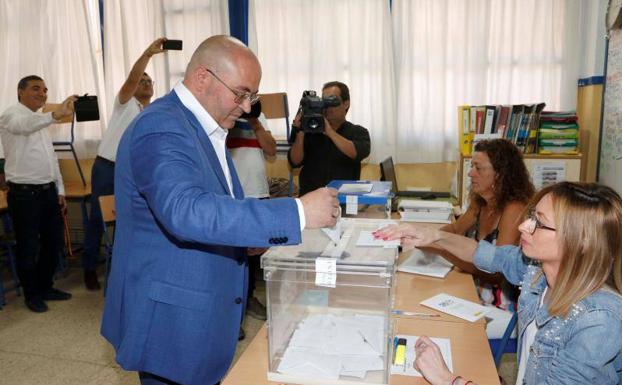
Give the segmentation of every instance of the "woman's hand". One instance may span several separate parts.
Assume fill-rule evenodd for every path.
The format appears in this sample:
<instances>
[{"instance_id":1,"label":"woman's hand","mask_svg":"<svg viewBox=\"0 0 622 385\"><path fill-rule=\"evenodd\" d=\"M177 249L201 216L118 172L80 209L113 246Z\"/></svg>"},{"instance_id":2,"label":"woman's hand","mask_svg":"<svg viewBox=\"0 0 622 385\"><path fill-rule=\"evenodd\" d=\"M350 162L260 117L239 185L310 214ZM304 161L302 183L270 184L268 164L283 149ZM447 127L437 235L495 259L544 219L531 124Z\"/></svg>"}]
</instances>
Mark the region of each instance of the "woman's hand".
<instances>
[{"instance_id":1,"label":"woman's hand","mask_svg":"<svg viewBox=\"0 0 622 385\"><path fill-rule=\"evenodd\" d=\"M413 223L400 223L402 224L388 226L373 233L373 234L376 239L380 238L384 240L389 240L400 239L403 250L408 250L417 247L429 246L440 239L440 232L435 228L428 226L412 224Z\"/></svg>"},{"instance_id":2,"label":"woman's hand","mask_svg":"<svg viewBox=\"0 0 622 385\"><path fill-rule=\"evenodd\" d=\"M415 369L419 371L432 385L445 385L451 382L455 378L446 365L439 348L432 340L425 336L421 336L417 341L415 345L416 358L414 364Z\"/></svg>"}]
</instances>

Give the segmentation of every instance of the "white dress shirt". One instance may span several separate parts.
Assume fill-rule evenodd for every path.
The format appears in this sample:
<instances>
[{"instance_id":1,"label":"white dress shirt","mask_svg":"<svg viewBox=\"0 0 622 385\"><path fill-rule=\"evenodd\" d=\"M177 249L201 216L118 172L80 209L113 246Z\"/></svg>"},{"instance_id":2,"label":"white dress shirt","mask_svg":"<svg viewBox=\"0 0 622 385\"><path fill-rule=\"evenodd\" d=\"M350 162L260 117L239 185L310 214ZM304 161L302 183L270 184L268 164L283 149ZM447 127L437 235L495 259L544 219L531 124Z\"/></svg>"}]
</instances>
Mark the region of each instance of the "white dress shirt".
<instances>
[{"instance_id":1,"label":"white dress shirt","mask_svg":"<svg viewBox=\"0 0 622 385\"><path fill-rule=\"evenodd\" d=\"M55 181L59 195L64 195L64 187L57 157L54 151L52 141L46 128L51 124L55 122L51 113L34 112L20 102L6 109L0 117L0 134L5 156L5 172L6 180L14 183L25 184L45 184Z\"/></svg>"},{"instance_id":2,"label":"white dress shirt","mask_svg":"<svg viewBox=\"0 0 622 385\"><path fill-rule=\"evenodd\" d=\"M124 105L119 103L118 94L114 101L112 114L109 121L107 130L104 133L98 149L98 156L114 162L116 158L117 149L122 136L126 129L133 120L143 109L142 104L134 97L130 98Z\"/></svg>"},{"instance_id":3,"label":"white dress shirt","mask_svg":"<svg viewBox=\"0 0 622 385\"><path fill-rule=\"evenodd\" d=\"M175 92L184 106L190 110L197 119L206 133L215 150L221 166L222 170L225 175L231 196L234 197L231 179L231 174L226 159L226 143L227 131L218 125L218 123L214 120L182 82L181 80L174 88ZM297 206L299 215L301 232L304 228L306 223L303 205L299 199L295 199Z\"/></svg>"}]
</instances>

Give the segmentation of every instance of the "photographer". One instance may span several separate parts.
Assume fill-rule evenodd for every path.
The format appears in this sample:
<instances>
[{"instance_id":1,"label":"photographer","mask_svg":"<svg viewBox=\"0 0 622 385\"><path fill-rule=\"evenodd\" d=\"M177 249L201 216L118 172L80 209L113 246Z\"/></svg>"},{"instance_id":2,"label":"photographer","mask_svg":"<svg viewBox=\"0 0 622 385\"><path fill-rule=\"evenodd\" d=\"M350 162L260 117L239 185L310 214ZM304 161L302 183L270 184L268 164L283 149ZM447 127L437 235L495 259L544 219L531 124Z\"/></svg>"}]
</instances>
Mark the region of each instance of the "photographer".
<instances>
[{"instance_id":1,"label":"photographer","mask_svg":"<svg viewBox=\"0 0 622 385\"><path fill-rule=\"evenodd\" d=\"M288 153L288 161L293 168L302 167L299 178L300 184L300 196L327 184L332 180L338 179L347 180L360 180L361 161L370 154L370 139L369 132L364 127L348 122L345 118L350 106L349 88L343 83L335 81L324 84L322 91L322 98L335 97L341 102L338 106L324 108L324 129L322 133L306 133L301 125L303 117L300 109L294 121L290 138L292 145Z\"/></svg>"},{"instance_id":2,"label":"photographer","mask_svg":"<svg viewBox=\"0 0 622 385\"><path fill-rule=\"evenodd\" d=\"M85 235L83 256L84 278L85 285L88 290L95 291L100 289L100 284L97 277L96 270L97 258L99 254L102 234L102 216L98 200L99 196L114 194L114 172L117 149L120 140L125 130L135 117L149 104L154 93L152 80L145 70L152 56L164 52L162 45L167 38L159 38L150 44L134 64L128 76L115 99L107 130L103 135L92 170L91 179L91 209L88 224Z\"/></svg>"},{"instance_id":3,"label":"photographer","mask_svg":"<svg viewBox=\"0 0 622 385\"><path fill-rule=\"evenodd\" d=\"M33 312L41 313L48 310L47 301L69 300L72 294L53 288L53 278L63 246L62 219L61 213L66 207L64 186L57 159L47 127L56 122L73 115L75 96L70 96L66 98L59 109L53 112L43 113L39 111L46 103L48 89L43 79L35 74L20 79L17 87L18 103L6 109L0 117L0 135L6 159L6 178L9 188L7 201L16 239L17 263L17 271L24 294L26 306Z\"/></svg>"}]
</instances>

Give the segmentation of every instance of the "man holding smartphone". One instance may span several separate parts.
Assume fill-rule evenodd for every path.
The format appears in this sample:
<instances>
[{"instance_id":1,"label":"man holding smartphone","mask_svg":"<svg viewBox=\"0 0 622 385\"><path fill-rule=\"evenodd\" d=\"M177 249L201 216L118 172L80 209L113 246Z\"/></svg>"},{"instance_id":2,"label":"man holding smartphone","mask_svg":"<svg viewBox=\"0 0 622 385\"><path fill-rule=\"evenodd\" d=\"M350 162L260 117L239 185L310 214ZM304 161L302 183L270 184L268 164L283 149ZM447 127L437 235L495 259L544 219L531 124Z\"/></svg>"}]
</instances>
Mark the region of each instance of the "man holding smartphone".
<instances>
[{"instance_id":1,"label":"man holding smartphone","mask_svg":"<svg viewBox=\"0 0 622 385\"><path fill-rule=\"evenodd\" d=\"M97 258L99 254L102 232L102 216L98 200L99 196L114 194L114 168L118 144L126 128L139 113L150 103L154 93L152 80L145 70L152 56L165 51L166 38L159 38L150 44L134 64L127 78L116 96L107 130L103 135L92 170L91 181L91 211L85 236L83 258L84 277L85 285L88 290L95 291L101 288L96 272Z\"/></svg>"}]
</instances>

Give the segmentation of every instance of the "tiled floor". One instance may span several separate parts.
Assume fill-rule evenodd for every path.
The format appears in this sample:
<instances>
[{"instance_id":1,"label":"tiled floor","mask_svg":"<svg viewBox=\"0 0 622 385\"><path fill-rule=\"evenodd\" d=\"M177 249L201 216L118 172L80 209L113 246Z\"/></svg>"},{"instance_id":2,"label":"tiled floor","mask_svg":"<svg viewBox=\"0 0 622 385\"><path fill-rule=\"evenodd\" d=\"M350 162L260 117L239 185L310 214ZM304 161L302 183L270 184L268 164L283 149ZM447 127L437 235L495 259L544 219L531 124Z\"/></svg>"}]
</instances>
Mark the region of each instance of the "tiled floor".
<instances>
[{"instance_id":1,"label":"tiled floor","mask_svg":"<svg viewBox=\"0 0 622 385\"><path fill-rule=\"evenodd\" d=\"M58 280L56 286L73 294L72 300L61 302L49 302L50 311L42 314L36 314L29 311L23 303L23 297L18 297L12 292L7 296L8 304L0 312L0 385L129 385L138 384L137 375L132 372L125 372L114 362L114 353L111 347L99 334L100 322L103 304L102 292L87 292L82 282L82 269L72 268L67 276ZM235 358L236 360L264 323L247 316L245 323L246 339L239 343ZM515 383L516 363L514 354L505 354L500 370L508 385ZM260 283L256 295L265 304L265 287Z\"/></svg>"},{"instance_id":2,"label":"tiled floor","mask_svg":"<svg viewBox=\"0 0 622 385\"><path fill-rule=\"evenodd\" d=\"M72 268L67 276L57 281L56 287L70 292L74 295L70 301L48 302L49 311L41 314L33 313L26 308L23 302L23 297L16 297L14 291L7 295L7 306L0 310L0 385L130 385L139 383L135 373L123 371L114 361L114 351L99 333L103 302L102 292L90 292L85 289L82 280L82 269ZM247 316L244 327L247 336L245 340L239 343L236 359L264 323ZM264 302L260 295L264 292L258 290L259 299Z\"/></svg>"}]
</instances>

